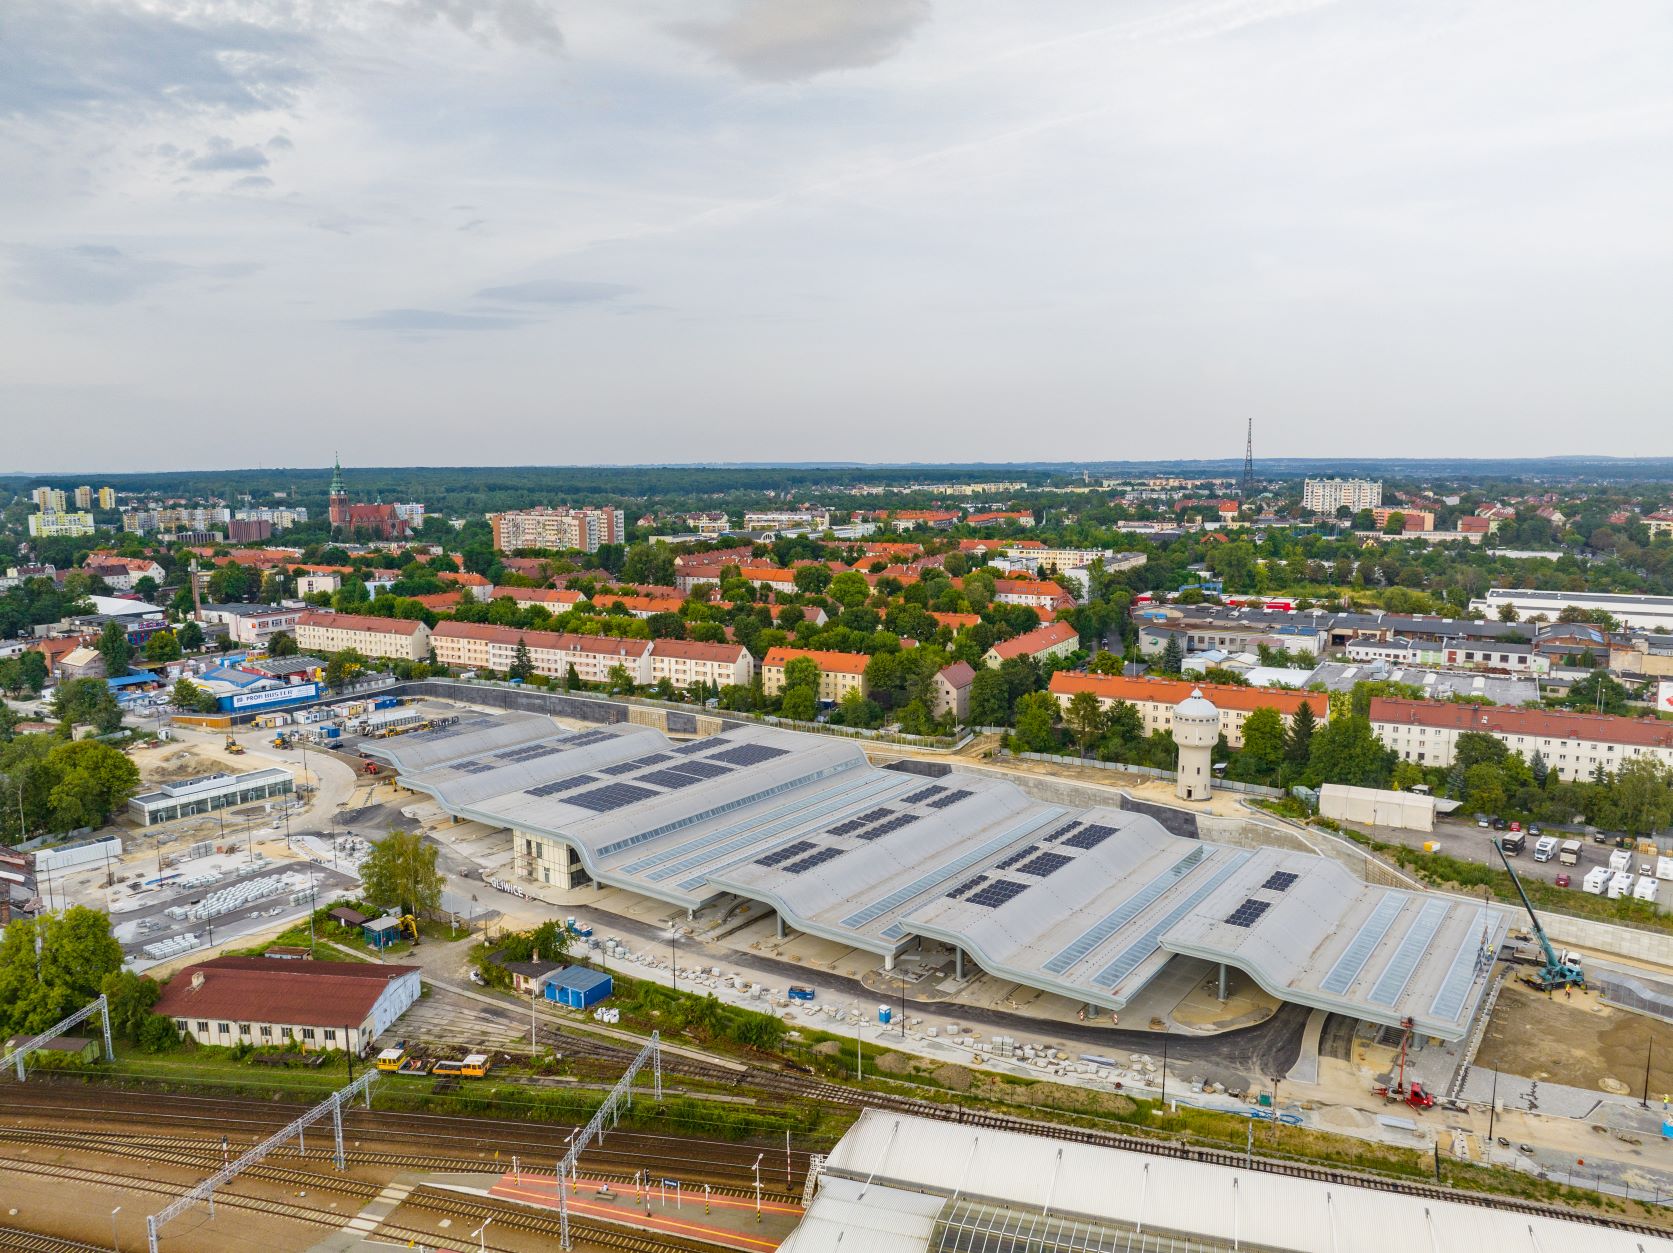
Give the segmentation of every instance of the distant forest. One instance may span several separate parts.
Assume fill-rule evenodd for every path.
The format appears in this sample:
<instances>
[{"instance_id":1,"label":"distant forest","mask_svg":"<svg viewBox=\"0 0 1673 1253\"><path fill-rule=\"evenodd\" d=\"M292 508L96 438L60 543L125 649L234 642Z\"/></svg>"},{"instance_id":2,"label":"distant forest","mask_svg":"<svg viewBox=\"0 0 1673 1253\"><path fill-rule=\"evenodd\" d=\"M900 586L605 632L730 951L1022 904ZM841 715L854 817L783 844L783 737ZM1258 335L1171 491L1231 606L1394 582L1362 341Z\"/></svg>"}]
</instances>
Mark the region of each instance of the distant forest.
<instances>
[{"instance_id":1,"label":"distant forest","mask_svg":"<svg viewBox=\"0 0 1673 1253\"><path fill-rule=\"evenodd\" d=\"M1170 475L1204 479L1238 477L1242 460L869 465L826 464L570 467L344 467L344 479L355 501L424 501L434 513L466 515L542 503L587 504L634 501L666 508L723 504L729 499L758 500L766 495L820 498L830 504L855 508L867 498L843 499L854 486L952 482L1021 481L1035 489L1101 478ZM1262 480L1293 480L1309 475L1358 476L1434 484L1644 483L1673 481L1673 459L1560 458L1494 460L1257 458L1255 471ZM229 500L248 495L261 504L277 498L323 510L331 469L327 466L124 474L0 475L0 498L24 494L36 486L112 485L120 492L191 498L215 495Z\"/></svg>"}]
</instances>

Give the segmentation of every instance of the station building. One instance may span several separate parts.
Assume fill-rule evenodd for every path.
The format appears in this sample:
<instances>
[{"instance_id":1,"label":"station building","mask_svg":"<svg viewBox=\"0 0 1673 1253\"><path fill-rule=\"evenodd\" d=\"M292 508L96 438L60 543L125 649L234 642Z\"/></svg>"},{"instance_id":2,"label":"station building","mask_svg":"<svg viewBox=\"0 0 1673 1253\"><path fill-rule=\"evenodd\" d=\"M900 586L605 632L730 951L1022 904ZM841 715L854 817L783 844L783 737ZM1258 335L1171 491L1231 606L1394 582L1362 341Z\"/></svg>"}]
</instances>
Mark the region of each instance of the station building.
<instances>
[{"instance_id":1,"label":"station building","mask_svg":"<svg viewBox=\"0 0 1673 1253\"><path fill-rule=\"evenodd\" d=\"M129 800L129 813L142 826L151 826L185 817L292 794L295 780L288 770L277 766L254 771L236 774L218 773L161 785L156 790L136 795Z\"/></svg>"}]
</instances>

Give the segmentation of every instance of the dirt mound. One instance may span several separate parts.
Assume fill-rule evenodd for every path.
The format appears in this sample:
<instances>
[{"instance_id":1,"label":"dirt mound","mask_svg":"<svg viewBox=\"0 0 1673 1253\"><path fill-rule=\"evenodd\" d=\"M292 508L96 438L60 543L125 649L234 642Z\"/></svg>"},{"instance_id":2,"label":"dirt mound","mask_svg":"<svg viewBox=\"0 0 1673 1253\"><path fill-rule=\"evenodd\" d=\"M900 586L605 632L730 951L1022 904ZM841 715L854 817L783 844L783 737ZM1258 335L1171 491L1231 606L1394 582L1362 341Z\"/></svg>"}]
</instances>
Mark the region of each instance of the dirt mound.
<instances>
[{"instance_id":1,"label":"dirt mound","mask_svg":"<svg viewBox=\"0 0 1673 1253\"><path fill-rule=\"evenodd\" d=\"M822 1056L835 1056L841 1054L841 1044L833 1039L816 1044L811 1051Z\"/></svg>"},{"instance_id":2,"label":"dirt mound","mask_svg":"<svg viewBox=\"0 0 1673 1253\"><path fill-rule=\"evenodd\" d=\"M972 1085L974 1076L970 1070L964 1067L951 1064L943 1064L930 1073L934 1080L950 1090L961 1092L969 1091Z\"/></svg>"},{"instance_id":3,"label":"dirt mound","mask_svg":"<svg viewBox=\"0 0 1673 1253\"><path fill-rule=\"evenodd\" d=\"M915 1069L914 1060L911 1056L895 1052L890 1052L875 1060L875 1068L883 1073L898 1075L911 1073Z\"/></svg>"}]
</instances>

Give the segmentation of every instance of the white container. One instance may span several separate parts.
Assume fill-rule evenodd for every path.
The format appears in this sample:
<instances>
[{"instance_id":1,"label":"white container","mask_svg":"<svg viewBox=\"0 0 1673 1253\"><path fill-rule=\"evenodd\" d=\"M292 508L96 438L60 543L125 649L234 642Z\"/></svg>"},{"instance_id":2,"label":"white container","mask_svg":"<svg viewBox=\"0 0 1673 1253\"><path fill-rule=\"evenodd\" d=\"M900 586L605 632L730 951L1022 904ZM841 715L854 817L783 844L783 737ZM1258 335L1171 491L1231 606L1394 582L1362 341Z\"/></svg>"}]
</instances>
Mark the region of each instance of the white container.
<instances>
[{"instance_id":1,"label":"white container","mask_svg":"<svg viewBox=\"0 0 1673 1253\"><path fill-rule=\"evenodd\" d=\"M1630 867L1632 856L1630 850L1622 849L1617 849L1610 854L1608 868L1613 872L1627 871Z\"/></svg>"},{"instance_id":2,"label":"white container","mask_svg":"<svg viewBox=\"0 0 1673 1253\"><path fill-rule=\"evenodd\" d=\"M1659 889L1659 880L1652 877L1640 876L1634 889L1634 895L1635 899L1653 902L1657 900Z\"/></svg>"},{"instance_id":3,"label":"white container","mask_svg":"<svg viewBox=\"0 0 1673 1253\"><path fill-rule=\"evenodd\" d=\"M1632 891L1633 877L1630 872L1620 871L1612 875L1606 892L1608 899L1618 899Z\"/></svg>"},{"instance_id":4,"label":"white container","mask_svg":"<svg viewBox=\"0 0 1673 1253\"><path fill-rule=\"evenodd\" d=\"M1583 880L1582 886L1584 891L1593 894L1602 895L1605 890L1611 875L1607 867L1597 866L1588 871Z\"/></svg>"}]
</instances>

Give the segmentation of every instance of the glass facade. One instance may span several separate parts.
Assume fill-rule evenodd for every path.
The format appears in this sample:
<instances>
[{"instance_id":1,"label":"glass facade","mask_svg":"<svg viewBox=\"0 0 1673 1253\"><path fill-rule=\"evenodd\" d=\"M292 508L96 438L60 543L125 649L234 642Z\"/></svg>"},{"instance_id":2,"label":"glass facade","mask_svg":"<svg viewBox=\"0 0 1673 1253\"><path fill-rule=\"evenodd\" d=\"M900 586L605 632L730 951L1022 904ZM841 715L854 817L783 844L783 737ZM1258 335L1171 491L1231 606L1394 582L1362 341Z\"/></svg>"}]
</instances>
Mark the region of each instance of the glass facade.
<instances>
[{"instance_id":1,"label":"glass facade","mask_svg":"<svg viewBox=\"0 0 1673 1253\"><path fill-rule=\"evenodd\" d=\"M1138 1231L1131 1225L1066 1216L1046 1216L1039 1211L971 1199L952 1200L942 1212L928 1246L932 1253L1232 1253L1232 1241L1161 1231ZM1282 1253L1267 1246L1257 1246L1245 1241L1236 1247L1249 1253Z\"/></svg>"},{"instance_id":2,"label":"glass facade","mask_svg":"<svg viewBox=\"0 0 1673 1253\"><path fill-rule=\"evenodd\" d=\"M130 811L147 826L169 822L181 818L286 795L294 791L293 777L285 772L230 777L220 786L176 796L163 791L135 797L130 801Z\"/></svg>"}]
</instances>

